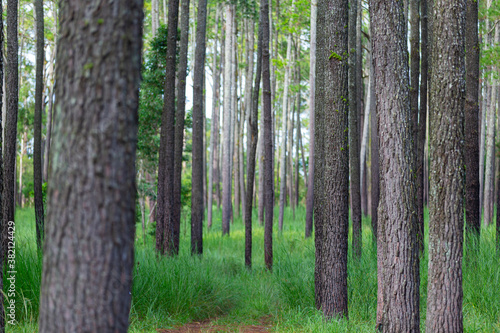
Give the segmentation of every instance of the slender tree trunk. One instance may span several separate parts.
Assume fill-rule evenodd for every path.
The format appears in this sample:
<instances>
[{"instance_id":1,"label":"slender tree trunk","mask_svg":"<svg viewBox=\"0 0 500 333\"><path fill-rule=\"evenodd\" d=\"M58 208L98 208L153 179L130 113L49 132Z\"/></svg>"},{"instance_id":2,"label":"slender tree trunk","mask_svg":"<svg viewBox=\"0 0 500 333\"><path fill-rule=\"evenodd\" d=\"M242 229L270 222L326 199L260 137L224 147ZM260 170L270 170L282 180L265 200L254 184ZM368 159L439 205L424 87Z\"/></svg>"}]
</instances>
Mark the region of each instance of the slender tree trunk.
<instances>
[{"instance_id":1,"label":"slender tree trunk","mask_svg":"<svg viewBox=\"0 0 500 333\"><path fill-rule=\"evenodd\" d=\"M251 269L252 261L252 196L254 183L256 160L255 161L258 139L258 114L259 94L262 71L262 55L263 33L263 13L261 10L259 18L258 40L257 55L256 72L254 88L252 94L252 100L250 116L248 119L249 141L250 145L248 150L247 187L245 207L245 265ZM262 201L260 196L258 202ZM253 28L251 32L253 35ZM253 26L253 22L250 24Z\"/></svg>"},{"instance_id":2,"label":"slender tree trunk","mask_svg":"<svg viewBox=\"0 0 500 333\"><path fill-rule=\"evenodd\" d=\"M356 17L357 21L356 26L356 93L357 113L359 121L358 126L358 133L360 138L363 138L364 121L369 118L364 117L363 100L364 95L363 90L363 65L362 32L362 0L357 0L357 10ZM368 200L366 175L366 158L362 167L360 166L360 198L361 212L362 216L367 214L367 202ZM361 150L362 140L359 143L359 151ZM360 159L364 158L360 154Z\"/></svg>"},{"instance_id":3,"label":"slender tree trunk","mask_svg":"<svg viewBox=\"0 0 500 333\"><path fill-rule=\"evenodd\" d=\"M226 4L226 29L225 48L224 79L224 98L223 102L224 118L223 143L222 179L223 187L223 198L222 235L229 234L231 214L231 184L232 180L231 173L231 132L232 104L231 99L232 95L231 91L232 81L231 51L233 47L232 28L234 10L232 4Z\"/></svg>"},{"instance_id":4,"label":"slender tree trunk","mask_svg":"<svg viewBox=\"0 0 500 333\"><path fill-rule=\"evenodd\" d=\"M264 158L264 174L265 180L264 185L265 197L264 195L265 209L264 247L265 263L268 270L272 270L273 262L273 239L272 235L273 227L273 209L274 197L273 174L273 143L272 120L271 97L270 65L269 42L270 29L269 20L269 4L268 0L261 0L261 12L263 32L262 43L262 71L263 93L264 138L265 142L264 145L265 149Z\"/></svg>"},{"instance_id":5,"label":"slender tree trunk","mask_svg":"<svg viewBox=\"0 0 500 333\"><path fill-rule=\"evenodd\" d=\"M430 31L430 78L429 87L430 161L429 234L429 259L427 305L426 332L463 332L463 319L462 306L463 300L462 275L464 205L464 126L465 76L465 22L466 0L435 0L431 2L429 23Z\"/></svg>"},{"instance_id":6,"label":"slender tree trunk","mask_svg":"<svg viewBox=\"0 0 500 333\"><path fill-rule=\"evenodd\" d=\"M371 190L371 212L372 234L372 241L375 245L377 244L378 214L378 209L380 196L380 192L379 155L379 141L377 111L377 100L375 88L373 49L372 48L370 59L370 78L372 78L370 89L370 92L372 103L370 103L371 123Z\"/></svg>"},{"instance_id":7,"label":"slender tree trunk","mask_svg":"<svg viewBox=\"0 0 500 333\"><path fill-rule=\"evenodd\" d=\"M362 135L360 154L360 168L361 182L362 188L361 192L367 192L366 188L367 184L366 176L367 174L366 170L367 162L366 164L367 153L369 125L371 106L373 102L373 97L375 97L371 95L371 89L373 78L372 76L369 76L365 106L364 115ZM367 202L367 194L365 200Z\"/></svg>"},{"instance_id":8,"label":"slender tree trunk","mask_svg":"<svg viewBox=\"0 0 500 333\"><path fill-rule=\"evenodd\" d=\"M163 22L166 26L167 24L167 17L168 13L167 6L167 0L163 0Z\"/></svg>"},{"instance_id":9,"label":"slender tree trunk","mask_svg":"<svg viewBox=\"0 0 500 333\"><path fill-rule=\"evenodd\" d=\"M290 32L287 37L286 65L285 70L283 100L282 104L283 110L281 144L281 159L280 163L281 167L280 172L280 195L279 202L280 200L279 221L279 227L280 233L283 229L284 210L286 203L286 193L287 161L286 157L287 147L288 117L288 93L290 81L290 77L291 65L290 67L291 57L292 36Z\"/></svg>"},{"instance_id":10,"label":"slender tree trunk","mask_svg":"<svg viewBox=\"0 0 500 333\"><path fill-rule=\"evenodd\" d=\"M418 121L417 158L416 172L417 190L417 208L419 232L419 243L420 253L423 253L425 249L424 238L425 233L424 226L424 207L426 203L425 196L427 192L425 190L428 177L426 172L427 166L425 157L427 118L427 98L428 76L428 9L427 0L420 0L421 10L421 58L420 62L421 66L420 103Z\"/></svg>"},{"instance_id":11,"label":"slender tree trunk","mask_svg":"<svg viewBox=\"0 0 500 333\"><path fill-rule=\"evenodd\" d=\"M314 180L315 168L315 117L315 88L316 66L316 40L317 4L317 0L311 0L311 12L310 45L310 69L309 82L310 88L309 111L309 137L310 137L308 173L306 205L306 212L305 235L306 238L310 237L312 232L313 226Z\"/></svg>"},{"instance_id":12,"label":"slender tree trunk","mask_svg":"<svg viewBox=\"0 0 500 333\"><path fill-rule=\"evenodd\" d=\"M204 134L203 127L203 86L204 76L205 56L206 52L205 47L206 23L207 17L207 0L199 0L198 5L198 12L196 34L196 46L193 85L193 133L192 156L192 186L191 209L191 254L203 254L202 231L204 210L203 199L203 138Z\"/></svg>"},{"instance_id":13,"label":"slender tree trunk","mask_svg":"<svg viewBox=\"0 0 500 333\"><path fill-rule=\"evenodd\" d=\"M113 2L88 1L86 7L75 1L61 1L60 33L56 78L57 82L54 133L52 155L51 181L48 194L48 209L40 304L39 331L43 333L62 332L127 332L131 302L132 274L134 259L136 176L135 162L137 135L137 120L142 44L143 0L121 0Z\"/></svg>"},{"instance_id":14,"label":"slender tree trunk","mask_svg":"<svg viewBox=\"0 0 500 333\"><path fill-rule=\"evenodd\" d=\"M300 84L301 78L300 69L300 65L297 65L296 70L297 71L296 76L296 85L298 88L296 99L296 116L297 114L296 123L297 131L296 148L295 171L295 200L294 205L299 206L299 198L300 194L299 189L299 179L300 175L299 170L299 154L301 134L300 120L301 106L301 93ZM299 61L300 55L300 47L298 44L297 46L299 49L299 54L297 57L297 61ZM305 165L303 165L303 166L305 170ZM295 214L294 217L295 220Z\"/></svg>"},{"instance_id":15,"label":"slender tree trunk","mask_svg":"<svg viewBox=\"0 0 500 333\"><path fill-rule=\"evenodd\" d=\"M410 0L410 24L411 28L410 33L410 91L409 96L413 127L413 140L415 147L415 162L416 168L414 172L417 180L416 182L417 198L416 202L417 218L417 239L420 251L423 253L424 247L424 218L423 211L424 207L420 189L421 184L418 180L419 166L418 168L419 156L419 125L419 104L419 87L420 65L420 0Z\"/></svg>"},{"instance_id":16,"label":"slender tree trunk","mask_svg":"<svg viewBox=\"0 0 500 333\"><path fill-rule=\"evenodd\" d=\"M18 0L8 0L7 5L7 54L6 77L6 120L4 132L5 139L4 144L4 174L2 199L3 203L2 213L3 221L2 236L3 246L2 255L7 253L7 230L9 221L14 222L15 203L16 157L17 123L18 115L18 84L19 80L18 71ZM4 328L4 315L0 321L0 333Z\"/></svg>"},{"instance_id":17,"label":"slender tree trunk","mask_svg":"<svg viewBox=\"0 0 500 333\"><path fill-rule=\"evenodd\" d=\"M259 172L259 184L258 186L259 190L258 199L259 197L258 204L258 217L260 225L264 225L264 217L265 197L265 193L264 189L265 185L265 176L264 169L265 153L264 132L262 129L259 133L259 140L258 138L259 146L259 155L258 159L259 167L258 166ZM264 129L264 124L263 107L262 107L260 123L261 128Z\"/></svg>"},{"instance_id":18,"label":"slender tree trunk","mask_svg":"<svg viewBox=\"0 0 500 333\"><path fill-rule=\"evenodd\" d=\"M158 193L157 197L158 203L157 207L158 211L156 230L156 250L164 255L167 250L169 254L175 254L174 231L174 215L173 210L175 205L174 196L174 178L175 138L175 88L176 66L177 33L179 0L169 0L167 36L168 34L167 49L166 73L164 93L164 102L161 125L158 176Z\"/></svg>"},{"instance_id":19,"label":"slender tree trunk","mask_svg":"<svg viewBox=\"0 0 500 333\"><path fill-rule=\"evenodd\" d=\"M43 99L42 101L43 89L43 78L44 54L44 25L43 0L35 0L36 24L36 81L35 104L34 129L34 153L33 157L34 183L34 195L36 227L37 250L41 251L42 247L44 224L44 215L42 191L42 149L41 145L42 117Z\"/></svg>"},{"instance_id":20,"label":"slender tree trunk","mask_svg":"<svg viewBox=\"0 0 500 333\"><path fill-rule=\"evenodd\" d=\"M214 179L217 183L217 178L215 174L217 173L218 159L219 124L220 75L220 66L218 66L217 56L218 40L218 30L220 14L220 6L217 4L215 23L215 32L213 54L213 82L212 115L211 124L210 147L209 176L208 191L208 198L207 225L210 230L212 223L213 189Z\"/></svg>"},{"instance_id":21,"label":"slender tree trunk","mask_svg":"<svg viewBox=\"0 0 500 333\"><path fill-rule=\"evenodd\" d=\"M380 199L378 212L377 247L378 286L377 325L378 330L384 332L420 332L419 299L419 257L416 224L416 193L414 171L415 160L414 156L413 127L409 96L408 58L406 8L402 2L394 0L389 1L371 0L370 5L372 53L374 68L374 83L376 92L380 155ZM388 100L387 96L395 96Z\"/></svg>"},{"instance_id":22,"label":"slender tree trunk","mask_svg":"<svg viewBox=\"0 0 500 333\"><path fill-rule=\"evenodd\" d=\"M362 241L361 218L360 174L359 136L358 127L357 89L357 71L362 69L356 67L356 33L357 11L357 0L350 0L349 3L349 91L349 131L349 153L350 175L350 187L351 215L353 230L352 244L353 250L353 254L357 257L361 256Z\"/></svg>"},{"instance_id":23,"label":"slender tree trunk","mask_svg":"<svg viewBox=\"0 0 500 333\"><path fill-rule=\"evenodd\" d=\"M479 236L480 232L479 183L479 121L479 51L480 49L478 35L478 4L476 0L468 0L466 6L467 10L466 15L466 29L465 33L466 43L466 86L465 121L465 159L466 181L465 203L466 207L466 231L469 236Z\"/></svg>"},{"instance_id":24,"label":"slender tree trunk","mask_svg":"<svg viewBox=\"0 0 500 333\"><path fill-rule=\"evenodd\" d=\"M159 27L159 0L151 0L151 4L152 8L151 7L152 23L152 31L153 37L155 37L157 33L157 31Z\"/></svg>"}]
</instances>

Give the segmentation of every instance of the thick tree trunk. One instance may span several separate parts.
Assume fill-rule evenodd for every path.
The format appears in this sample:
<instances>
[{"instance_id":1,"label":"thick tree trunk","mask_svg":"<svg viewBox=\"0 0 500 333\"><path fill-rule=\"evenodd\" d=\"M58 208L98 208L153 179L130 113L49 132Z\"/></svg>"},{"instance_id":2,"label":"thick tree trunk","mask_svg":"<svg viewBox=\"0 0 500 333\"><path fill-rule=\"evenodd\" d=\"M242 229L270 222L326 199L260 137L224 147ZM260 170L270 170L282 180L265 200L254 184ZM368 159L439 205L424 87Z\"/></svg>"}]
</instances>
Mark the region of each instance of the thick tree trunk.
<instances>
[{"instance_id":1,"label":"thick tree trunk","mask_svg":"<svg viewBox=\"0 0 500 333\"><path fill-rule=\"evenodd\" d=\"M265 219L264 242L264 246L265 264L268 270L272 270L273 262L273 238L272 234L273 228L273 209L274 197L273 174L273 141L272 120L271 97L270 65L269 42L270 29L269 22L269 4L268 0L261 0L261 13L263 30L262 45L262 71L263 93L263 105L264 127L264 175L265 179L264 184Z\"/></svg>"},{"instance_id":2,"label":"thick tree trunk","mask_svg":"<svg viewBox=\"0 0 500 333\"><path fill-rule=\"evenodd\" d=\"M39 326L40 332L127 332L131 302L132 274L134 258L135 212L136 187L135 180L135 159L137 132L138 93L141 69L143 0L122 0L113 2L89 1L86 7L75 1L61 2L60 36L57 60L58 66L56 76L57 81L52 163L48 200L48 209L41 292Z\"/></svg>"},{"instance_id":3,"label":"thick tree trunk","mask_svg":"<svg viewBox=\"0 0 500 333\"><path fill-rule=\"evenodd\" d=\"M254 190L254 186L256 159L256 154L258 139L258 112L259 94L262 71L262 53L263 33L262 24L263 26L262 10L259 19L257 57L255 83L252 95L252 103L248 104L251 108L250 116L248 119L249 141L250 145L248 150L247 187L245 206L245 265L251 269L252 261L252 194ZM260 196L258 202L262 201ZM253 28L253 21L251 25Z\"/></svg>"},{"instance_id":4,"label":"thick tree trunk","mask_svg":"<svg viewBox=\"0 0 500 333\"><path fill-rule=\"evenodd\" d=\"M429 119L430 157L429 234L429 260L426 327L426 332L463 332L463 326L462 301L463 303L462 274L464 206L464 112L465 90L465 16L466 0L433 0L429 9L430 45Z\"/></svg>"},{"instance_id":5,"label":"thick tree trunk","mask_svg":"<svg viewBox=\"0 0 500 333\"><path fill-rule=\"evenodd\" d=\"M315 88L316 66L316 42L317 4L317 0L311 0L311 12L310 45L310 70L309 81L310 89L309 112L309 138L310 136L308 173L306 205L306 212L305 235L306 238L310 237L313 229L313 215L314 193L315 155Z\"/></svg>"},{"instance_id":6,"label":"thick tree trunk","mask_svg":"<svg viewBox=\"0 0 500 333\"><path fill-rule=\"evenodd\" d=\"M191 254L203 254L202 231L204 210L203 197L203 185L204 181L203 172L203 139L204 135L203 126L203 97L204 99L203 88L206 50L205 49L206 22L207 18L207 0L199 0L198 5L198 10L196 34L196 46L193 85L193 122L192 167L192 186L191 209Z\"/></svg>"},{"instance_id":7,"label":"thick tree trunk","mask_svg":"<svg viewBox=\"0 0 500 333\"><path fill-rule=\"evenodd\" d=\"M42 155L41 136L42 132L43 84L44 50L44 27L43 0L35 0L36 26L36 81L35 104L34 127L34 153L33 157L34 183L34 196L35 210L37 247L39 251L42 250L42 246L44 225L44 212L42 192Z\"/></svg>"},{"instance_id":8,"label":"thick tree trunk","mask_svg":"<svg viewBox=\"0 0 500 333\"><path fill-rule=\"evenodd\" d=\"M225 49L224 76L224 88L223 92L224 96L223 105L224 118L223 141L222 181L223 185L222 202L223 209L222 220L222 235L229 234L231 214L231 185L232 181L231 170L231 120L233 111L232 108L232 95L231 91L232 81L232 75L231 56L233 47L232 28L234 9L231 4L225 4L226 16L226 36L224 49Z\"/></svg>"},{"instance_id":9,"label":"thick tree trunk","mask_svg":"<svg viewBox=\"0 0 500 333\"><path fill-rule=\"evenodd\" d=\"M322 309L324 316L329 319L335 316L348 317L347 270L349 215L348 195L349 191L349 149L346 130L348 126L348 104L346 98L348 91L348 68L347 64L348 36L346 26L348 22L348 0L320 0L318 4L317 62L318 66L316 91L315 126L316 153L314 210L316 225L316 273L315 280L318 307Z\"/></svg>"},{"instance_id":10,"label":"thick tree trunk","mask_svg":"<svg viewBox=\"0 0 500 333\"><path fill-rule=\"evenodd\" d=\"M353 229L352 246L354 256L359 257L361 256L362 241L361 218L360 174L359 136L358 127L357 90L357 71L362 69L356 67L356 33L357 11L357 0L350 0L349 3L349 98L349 131L349 154L350 176L350 188L351 216Z\"/></svg>"},{"instance_id":11,"label":"thick tree trunk","mask_svg":"<svg viewBox=\"0 0 500 333\"><path fill-rule=\"evenodd\" d=\"M210 229L212 225L212 214L213 198L214 196L213 192L214 178L217 183L218 155L219 129L219 111L220 87L220 66L218 66L217 56L218 40L218 30L220 14L220 6L217 4L215 23L215 32L213 54L213 81L212 114L211 124L210 147L210 152L209 171L208 196L207 227Z\"/></svg>"},{"instance_id":12,"label":"thick tree trunk","mask_svg":"<svg viewBox=\"0 0 500 333\"><path fill-rule=\"evenodd\" d=\"M173 211L175 203L174 198L174 182L175 134L175 90L176 68L177 33L178 19L178 14L179 0L169 0L167 36L168 34L167 49L166 73L164 93L164 103L161 123L160 144L158 175L158 185L157 206L158 212L156 228L156 250L164 255L167 250L169 254L175 254L174 231L174 222Z\"/></svg>"},{"instance_id":13,"label":"thick tree trunk","mask_svg":"<svg viewBox=\"0 0 500 333\"><path fill-rule=\"evenodd\" d=\"M472 235L479 236L480 232L479 180L479 107L479 51L480 49L478 35L478 5L477 0L468 0L466 6L467 10L466 15L466 30L465 34L466 44L466 86L465 121L465 159L466 181L465 201L466 209L466 230L468 235Z\"/></svg>"},{"instance_id":14,"label":"thick tree trunk","mask_svg":"<svg viewBox=\"0 0 500 333\"><path fill-rule=\"evenodd\" d=\"M372 52L374 67L374 82L376 94L380 157L380 200L378 212L377 248L378 285L377 328L383 332L420 332L419 299L419 257L416 224L416 193L414 171L415 162L413 136L413 127L409 96L408 56L406 11L403 3L395 0L388 1L372 0L370 4Z\"/></svg>"}]
</instances>

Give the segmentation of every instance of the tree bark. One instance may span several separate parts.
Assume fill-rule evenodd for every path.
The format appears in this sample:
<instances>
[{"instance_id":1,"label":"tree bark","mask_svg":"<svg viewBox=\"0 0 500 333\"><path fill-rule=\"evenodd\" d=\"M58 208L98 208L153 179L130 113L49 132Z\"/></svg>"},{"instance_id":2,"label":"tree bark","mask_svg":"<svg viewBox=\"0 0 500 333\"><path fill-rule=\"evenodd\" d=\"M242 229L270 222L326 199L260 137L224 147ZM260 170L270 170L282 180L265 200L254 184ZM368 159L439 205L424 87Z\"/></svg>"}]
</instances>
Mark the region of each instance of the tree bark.
<instances>
[{"instance_id":1,"label":"tree bark","mask_svg":"<svg viewBox=\"0 0 500 333\"><path fill-rule=\"evenodd\" d=\"M313 215L314 193L315 155L315 88L316 66L316 38L317 30L316 32L317 14L317 0L311 0L311 11L310 46L310 71L309 80L310 90L309 113L309 136L310 138L308 172L308 181L306 203L306 212L305 235L306 238L310 237L313 229Z\"/></svg>"},{"instance_id":2,"label":"tree bark","mask_svg":"<svg viewBox=\"0 0 500 333\"><path fill-rule=\"evenodd\" d=\"M273 261L273 240L272 236L273 220L274 188L273 179L273 141L272 120L271 97L270 63L269 44L270 27L269 22L269 4L268 0L261 0L261 12L263 32L262 43L262 70L263 92L264 137L264 145L265 149L264 158L264 175L265 179L264 184L265 197L264 195L265 209L264 247L265 263L267 269L272 271Z\"/></svg>"},{"instance_id":3,"label":"tree bark","mask_svg":"<svg viewBox=\"0 0 500 333\"><path fill-rule=\"evenodd\" d=\"M5 81L4 70L4 33L3 10L3 6L0 6L0 81L0 108L3 112L6 106L4 102ZM0 193L3 193L4 183L4 168L2 147L4 142L4 135L0 135ZM0 293L0 333L5 333L5 323L4 300L3 293ZM4 266L4 252L6 252L4 248L3 239L0 237L0 265ZM3 221L3 196L0 200L0 221ZM3 114L0 118L0 133L5 133L3 130L4 121ZM0 272L0 290L3 290L3 268ZM4 232L3 228L1 228L0 232Z\"/></svg>"},{"instance_id":4,"label":"tree bark","mask_svg":"<svg viewBox=\"0 0 500 333\"><path fill-rule=\"evenodd\" d=\"M374 68L373 50L372 48L370 59L370 76L372 79L370 88L371 100L373 101L370 106L371 120L370 118L371 132L371 205L371 213L372 235L372 240L373 244L377 245L378 223L378 210L380 195L380 180L379 169L380 165L379 148L378 122L377 117L377 100L375 88L374 75L375 75Z\"/></svg>"},{"instance_id":5,"label":"tree bark","mask_svg":"<svg viewBox=\"0 0 500 333\"><path fill-rule=\"evenodd\" d=\"M374 68L374 82L376 94L380 157L380 199L378 211L377 250L378 284L377 325L378 330L384 332L420 332L419 301L419 259L416 224L416 193L414 171L415 160L414 156L413 127L409 96L408 56L406 10L403 2L394 0L389 1L371 0L370 5L372 52Z\"/></svg>"},{"instance_id":6,"label":"tree bark","mask_svg":"<svg viewBox=\"0 0 500 333\"><path fill-rule=\"evenodd\" d=\"M465 69L465 16L466 0L431 0L429 21L430 33L430 79L429 88L430 162L429 219L429 260L426 327L426 332L463 332L462 304L463 300L462 280L463 231L464 215L464 129Z\"/></svg>"},{"instance_id":7,"label":"tree bark","mask_svg":"<svg viewBox=\"0 0 500 333\"><path fill-rule=\"evenodd\" d=\"M152 33L153 37L155 37L157 33L157 31L159 27L159 0L151 0L151 4L152 8L151 7L152 23Z\"/></svg>"},{"instance_id":8,"label":"tree bark","mask_svg":"<svg viewBox=\"0 0 500 333\"><path fill-rule=\"evenodd\" d=\"M213 189L214 181L217 182L218 160L219 125L219 119L220 105L219 101L220 97L220 66L218 66L217 56L218 40L218 30L220 14L220 6L217 4L215 23L215 32L213 54L213 82L212 115L211 124L210 147L209 176L208 193L208 198L207 225L210 230L212 223Z\"/></svg>"},{"instance_id":9,"label":"tree bark","mask_svg":"<svg viewBox=\"0 0 500 333\"><path fill-rule=\"evenodd\" d=\"M178 19L178 14L179 0L169 0L167 36L168 34L167 49L166 73L164 93L164 103L161 123L160 144L158 175L158 203L157 207L158 211L156 230L156 250L164 255L167 250L170 255L175 254L173 209L175 204L174 199L174 182L175 134L175 90L176 68L177 33Z\"/></svg>"},{"instance_id":10,"label":"tree bark","mask_svg":"<svg viewBox=\"0 0 500 333\"><path fill-rule=\"evenodd\" d=\"M361 257L362 240L361 219L360 173L359 137L358 126L357 91L357 71L362 69L356 68L356 33L357 11L357 0L350 0L349 5L349 94L348 98L349 102L349 124L348 128L349 136L349 154L350 176L350 187L351 215L353 230L352 245L354 257Z\"/></svg>"},{"instance_id":11,"label":"tree bark","mask_svg":"<svg viewBox=\"0 0 500 333\"><path fill-rule=\"evenodd\" d=\"M317 63L318 67L316 91L315 126L316 153L314 210L316 225L316 289L317 299L325 317L329 319L335 316L348 317L347 266L349 211L348 195L349 189L349 167L348 125L348 104L346 98L348 94L348 35L346 27L348 23L348 10L349 4L347 0L320 0L318 6Z\"/></svg>"},{"instance_id":12,"label":"tree bark","mask_svg":"<svg viewBox=\"0 0 500 333\"><path fill-rule=\"evenodd\" d=\"M181 34L179 54L179 64L177 76L177 105L175 117L174 162L173 200L172 222L173 240L173 252L178 255L180 242L180 231L182 204L181 201L182 179L182 160L184 137L185 107L186 103L186 80L188 64L188 51L189 29L189 14L190 0L182 0L181 5L181 18L180 22L181 28Z\"/></svg>"},{"instance_id":13,"label":"tree bark","mask_svg":"<svg viewBox=\"0 0 500 333\"><path fill-rule=\"evenodd\" d=\"M206 23L207 17L207 0L199 0L198 5L198 10L196 34L196 46L193 85L193 128L192 161L192 186L191 209L191 254L203 254L203 244L202 239L204 207L203 200L203 138L204 134L203 127L203 87L205 63L205 56L206 52L205 47Z\"/></svg>"},{"instance_id":14,"label":"tree bark","mask_svg":"<svg viewBox=\"0 0 500 333\"><path fill-rule=\"evenodd\" d=\"M247 105L251 106L251 111L250 116L248 119L249 141L250 145L248 151L247 188L245 206L245 265L251 269L252 261L252 195L254 190L254 186L256 159L256 154L258 139L258 112L259 94L262 71L262 55L263 33L263 14L261 10L259 18L258 41L255 83L252 94L252 103ZM259 201L261 201L261 197L259 197Z\"/></svg>"},{"instance_id":15,"label":"tree bark","mask_svg":"<svg viewBox=\"0 0 500 333\"><path fill-rule=\"evenodd\" d=\"M425 249L424 211L424 207L426 203L425 197L427 192L425 190L428 177L426 160L425 158L427 119L427 104L428 70L428 9L427 0L420 0L421 10L421 61L420 59L421 66L420 103L418 121L417 158L416 172L417 190L417 208L419 232L419 243L420 253L423 253Z\"/></svg>"},{"instance_id":16,"label":"tree bark","mask_svg":"<svg viewBox=\"0 0 500 333\"><path fill-rule=\"evenodd\" d=\"M43 0L35 0L36 24L36 80L35 103L34 128L34 153L33 157L34 183L34 196L35 210L37 247L40 252L42 247L44 224L44 212L42 192L42 149L41 145L42 117L43 99L42 101L43 89L43 78L44 56L44 27Z\"/></svg>"},{"instance_id":17,"label":"tree bark","mask_svg":"<svg viewBox=\"0 0 500 333\"><path fill-rule=\"evenodd\" d=\"M466 92L465 115L465 159L466 181L465 201L466 209L466 231L469 236L479 236L480 232L480 227L479 184L479 99L479 55L478 22L478 4L476 0L468 0L466 6L467 10L466 15L466 29L465 33L466 47Z\"/></svg>"},{"instance_id":18,"label":"tree bark","mask_svg":"<svg viewBox=\"0 0 500 333\"><path fill-rule=\"evenodd\" d=\"M41 292L39 326L40 332L127 332L131 302L132 274L134 259L136 176L135 172L138 96L141 69L143 1L139 0L113 2L89 1L85 7L79 1L63 1L60 6L60 33L56 77L57 81L52 163L48 196L48 209Z\"/></svg>"},{"instance_id":19,"label":"tree bark","mask_svg":"<svg viewBox=\"0 0 500 333\"><path fill-rule=\"evenodd\" d=\"M3 249L2 254L6 254L7 246L7 226L9 221L14 221L15 205L16 156L17 125L18 113L18 35L18 4L17 0L9 0L7 3L7 54L6 77L6 101L7 105L6 112L6 119L4 133L5 138L4 147L4 175L2 199L3 201L3 213L2 211L3 223L2 233Z\"/></svg>"},{"instance_id":20,"label":"tree bark","mask_svg":"<svg viewBox=\"0 0 500 333\"><path fill-rule=\"evenodd\" d=\"M224 114L223 147L222 175L223 191L222 235L229 235L231 214L231 184L232 180L231 171L231 133L232 103L231 99L232 95L231 91L232 75L231 57L233 47L232 42L232 26L234 10L231 4L226 4L226 29L225 48L224 79L224 88L223 92L224 96L223 105Z\"/></svg>"},{"instance_id":21,"label":"tree bark","mask_svg":"<svg viewBox=\"0 0 500 333\"><path fill-rule=\"evenodd\" d=\"M416 168L414 172L417 180L416 183L417 198L416 202L417 218L416 222L417 224L417 241L422 254L424 249L424 216L423 211L424 209L422 197L422 191L420 191L421 182L419 182L418 174L420 169L418 164L419 160L419 120L423 119L419 115L419 89L420 67L420 0L410 0L410 24L411 28L410 33L410 91L409 96L413 127L413 140L415 147L415 162Z\"/></svg>"}]
</instances>

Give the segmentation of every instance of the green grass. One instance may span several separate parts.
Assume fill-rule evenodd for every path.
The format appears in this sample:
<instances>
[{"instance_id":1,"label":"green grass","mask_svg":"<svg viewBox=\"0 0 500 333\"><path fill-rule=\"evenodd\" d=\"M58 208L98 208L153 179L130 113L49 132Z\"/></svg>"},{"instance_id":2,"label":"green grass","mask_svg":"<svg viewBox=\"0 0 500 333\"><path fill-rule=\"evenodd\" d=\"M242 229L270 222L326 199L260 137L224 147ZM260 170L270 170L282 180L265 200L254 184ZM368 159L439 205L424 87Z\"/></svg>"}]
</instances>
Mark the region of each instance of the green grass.
<instances>
[{"instance_id":1,"label":"green grass","mask_svg":"<svg viewBox=\"0 0 500 333\"><path fill-rule=\"evenodd\" d=\"M253 268L250 272L244 266L244 228L241 218L232 223L229 237L221 237L221 214L215 209L213 230L204 230L204 257L191 257L190 252L189 211L184 212L181 228L181 248L179 257L157 260L154 251L154 238L148 235L144 246L139 223L137 236L130 332L154 332L160 328L167 328L189 322L210 318L218 324L257 324L262 317L269 317L276 332L375 332L377 280L376 275L376 253L371 240L370 218L363 219L363 253L359 260L353 261L350 252L348 266L349 320L324 321L319 311L314 309L314 239L304 239L305 208L298 208L294 220L290 208L285 211L284 231L281 235L276 227L274 231L274 268L272 274L265 269L263 258L263 228L258 222L254 211L253 256ZM500 260L495 251L494 227L482 228L480 248L470 253L464 261L463 281L464 295L464 322L465 332L500 332ZM40 286L41 262L36 254L33 210L23 209L16 212L17 227L17 313L19 325L7 327L10 332L36 332ZM425 325L425 307L427 283L427 254L421 260L421 326L423 332Z\"/></svg>"}]
</instances>

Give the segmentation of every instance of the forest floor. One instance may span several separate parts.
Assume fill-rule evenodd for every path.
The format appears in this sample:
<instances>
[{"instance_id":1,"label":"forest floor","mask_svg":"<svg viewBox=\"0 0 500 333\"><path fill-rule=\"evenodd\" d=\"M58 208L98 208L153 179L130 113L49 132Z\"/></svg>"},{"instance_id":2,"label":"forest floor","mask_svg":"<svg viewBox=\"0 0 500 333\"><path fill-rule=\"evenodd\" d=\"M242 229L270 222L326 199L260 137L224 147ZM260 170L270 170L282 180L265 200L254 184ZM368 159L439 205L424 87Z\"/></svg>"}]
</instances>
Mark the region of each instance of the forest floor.
<instances>
[{"instance_id":1,"label":"forest floor","mask_svg":"<svg viewBox=\"0 0 500 333\"><path fill-rule=\"evenodd\" d=\"M135 262L129 332L149 332L153 333L182 332L348 332L360 333L375 331L377 292L377 272L376 249L373 245L369 217L363 218L363 252L360 259L353 259L349 248L348 276L349 320L337 319L325 322L320 311L314 308L314 238L304 239L305 208L299 206L294 217L291 209L286 209L284 228L280 233L275 222L273 247L274 255L273 271L269 272L264 266L263 226L259 224L256 210L253 215L253 258L251 271L244 266L244 226L241 218L236 218L231 227L230 236L221 237L221 212L214 210L213 228L209 230L204 225L203 256L190 256L190 223L189 208L183 211L181 230L181 246L179 255L158 260L155 255L154 226L149 226L144 240L141 224L137 223ZM495 250L495 230L493 225L481 229L481 242L477 251L468 251L463 263L463 308L465 332L500 332L500 259ZM42 263L36 252L34 213L32 207L16 210L17 257L16 306L17 325L7 325L7 332L36 332L38 314ZM420 290L421 331L425 328L428 259L426 251L420 262L421 285ZM426 220L426 242L428 238L428 224Z\"/></svg>"}]
</instances>

